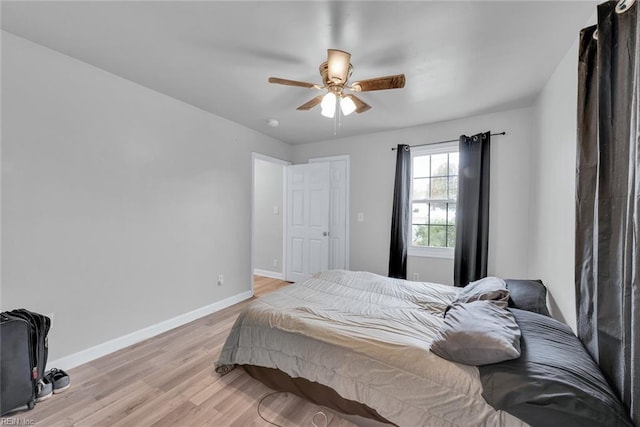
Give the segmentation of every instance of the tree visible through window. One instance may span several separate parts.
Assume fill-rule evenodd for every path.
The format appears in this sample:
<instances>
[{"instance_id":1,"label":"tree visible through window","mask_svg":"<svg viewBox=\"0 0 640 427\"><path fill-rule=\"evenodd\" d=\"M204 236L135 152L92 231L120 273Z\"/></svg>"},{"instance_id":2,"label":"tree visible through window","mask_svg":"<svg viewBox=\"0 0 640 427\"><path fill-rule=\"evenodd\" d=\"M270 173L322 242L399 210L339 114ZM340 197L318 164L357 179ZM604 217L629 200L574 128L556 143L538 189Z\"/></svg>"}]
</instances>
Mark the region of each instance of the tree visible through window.
<instances>
[{"instance_id":1,"label":"tree visible through window","mask_svg":"<svg viewBox=\"0 0 640 427\"><path fill-rule=\"evenodd\" d=\"M458 150L450 148L447 152L440 152L432 154L422 154L418 151L413 155L412 168L412 198L411 202L412 222L412 245L418 247L453 248L455 244L455 229L456 205L458 182Z\"/></svg>"}]
</instances>

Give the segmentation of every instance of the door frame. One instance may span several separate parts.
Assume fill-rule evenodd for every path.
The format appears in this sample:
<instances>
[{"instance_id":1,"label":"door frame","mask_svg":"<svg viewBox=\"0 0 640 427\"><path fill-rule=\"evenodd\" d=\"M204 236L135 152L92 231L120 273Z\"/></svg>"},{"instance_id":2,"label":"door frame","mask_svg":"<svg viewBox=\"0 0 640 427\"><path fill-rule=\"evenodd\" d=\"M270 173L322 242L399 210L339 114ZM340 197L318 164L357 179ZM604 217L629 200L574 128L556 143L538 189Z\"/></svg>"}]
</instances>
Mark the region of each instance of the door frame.
<instances>
[{"instance_id":1,"label":"door frame","mask_svg":"<svg viewBox=\"0 0 640 427\"><path fill-rule=\"evenodd\" d=\"M319 162L329 162L339 160L346 160L346 174L345 178L346 182L345 197L345 215L346 219L345 242L345 261L346 269L350 270L350 155L346 154L347 155L341 155L321 157L316 157L308 159L308 163Z\"/></svg>"},{"instance_id":2,"label":"door frame","mask_svg":"<svg viewBox=\"0 0 640 427\"><path fill-rule=\"evenodd\" d=\"M251 291L253 296L254 290L254 268L255 220L255 170L256 160L260 160L279 165L283 167L282 182L283 204L280 209L282 220L282 225L283 229L282 236L282 246L281 263L280 267L282 271L282 275L281 280L284 280L286 272L286 230L287 210L286 177L287 179L286 167L292 163L290 162L256 152L251 152L251 196L250 227L251 243L250 252L250 263Z\"/></svg>"}]
</instances>

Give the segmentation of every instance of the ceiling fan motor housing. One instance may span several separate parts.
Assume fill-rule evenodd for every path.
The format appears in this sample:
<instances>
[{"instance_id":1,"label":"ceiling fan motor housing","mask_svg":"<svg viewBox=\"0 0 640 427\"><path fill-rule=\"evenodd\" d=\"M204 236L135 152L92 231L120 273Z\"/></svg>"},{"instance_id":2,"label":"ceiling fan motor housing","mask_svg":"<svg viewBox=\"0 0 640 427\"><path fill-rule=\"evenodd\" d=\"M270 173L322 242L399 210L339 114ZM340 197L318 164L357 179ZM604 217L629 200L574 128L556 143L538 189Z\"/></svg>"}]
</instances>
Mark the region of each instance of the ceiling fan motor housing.
<instances>
[{"instance_id":1,"label":"ceiling fan motor housing","mask_svg":"<svg viewBox=\"0 0 640 427\"><path fill-rule=\"evenodd\" d=\"M319 70L323 82L325 86L330 88L332 86L339 86L343 87L351 76L353 69L352 64L349 63L348 70L346 74L346 77L343 82L340 76L336 76L330 77L329 72L328 62L326 61L320 65Z\"/></svg>"}]
</instances>

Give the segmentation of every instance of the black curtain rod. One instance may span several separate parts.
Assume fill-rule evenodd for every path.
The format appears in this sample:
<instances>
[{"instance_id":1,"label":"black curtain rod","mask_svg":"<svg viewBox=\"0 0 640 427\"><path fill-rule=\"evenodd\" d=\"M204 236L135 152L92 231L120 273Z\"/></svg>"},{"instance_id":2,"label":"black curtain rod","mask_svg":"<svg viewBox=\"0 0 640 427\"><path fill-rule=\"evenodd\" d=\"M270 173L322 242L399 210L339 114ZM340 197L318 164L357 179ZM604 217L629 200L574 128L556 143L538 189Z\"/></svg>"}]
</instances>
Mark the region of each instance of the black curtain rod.
<instances>
[{"instance_id":1,"label":"black curtain rod","mask_svg":"<svg viewBox=\"0 0 640 427\"><path fill-rule=\"evenodd\" d=\"M432 145L459 141L459 137L458 139L453 139L451 140L434 142L422 144L411 145L410 147L416 147ZM491 136L503 135L507 135L506 134L505 130L504 132L490 134L492 135ZM390 149L393 151L398 150L396 149L398 148L394 147Z\"/></svg>"}]
</instances>

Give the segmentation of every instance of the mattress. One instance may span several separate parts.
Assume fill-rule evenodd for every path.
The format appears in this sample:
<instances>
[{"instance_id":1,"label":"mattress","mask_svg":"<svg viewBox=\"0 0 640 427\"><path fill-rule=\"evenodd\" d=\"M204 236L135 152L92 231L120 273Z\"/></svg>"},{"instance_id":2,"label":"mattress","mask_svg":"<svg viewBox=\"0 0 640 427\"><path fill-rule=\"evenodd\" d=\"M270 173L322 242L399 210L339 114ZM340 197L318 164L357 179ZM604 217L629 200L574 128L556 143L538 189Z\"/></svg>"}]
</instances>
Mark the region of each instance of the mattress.
<instances>
[{"instance_id":1,"label":"mattress","mask_svg":"<svg viewBox=\"0 0 640 427\"><path fill-rule=\"evenodd\" d=\"M388 278L365 272L328 271L255 300L242 312L233 326L216 364L216 370L223 374L237 365L250 365L280 370L292 378L300 378L329 387L346 400L357 402L375 410L381 418L400 426L522 426L527 424L507 413L493 408L483 399L478 368L447 361L428 351L431 343L441 325L444 309L457 298L458 289L440 284L412 282Z\"/></svg>"}]
</instances>

